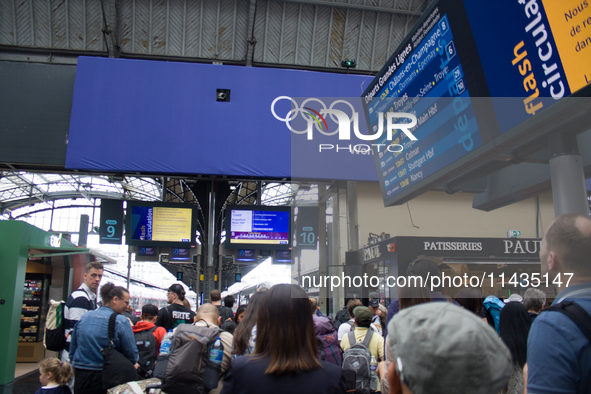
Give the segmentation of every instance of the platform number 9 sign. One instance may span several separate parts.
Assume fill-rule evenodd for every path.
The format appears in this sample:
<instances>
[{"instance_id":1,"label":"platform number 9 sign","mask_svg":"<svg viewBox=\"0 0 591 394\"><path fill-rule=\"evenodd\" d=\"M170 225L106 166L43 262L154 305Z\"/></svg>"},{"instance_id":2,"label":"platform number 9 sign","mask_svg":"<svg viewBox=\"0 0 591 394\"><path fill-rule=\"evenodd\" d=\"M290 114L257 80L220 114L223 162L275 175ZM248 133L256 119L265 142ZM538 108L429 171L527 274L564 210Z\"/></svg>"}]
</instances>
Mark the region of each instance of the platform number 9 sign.
<instances>
[{"instance_id":1,"label":"platform number 9 sign","mask_svg":"<svg viewBox=\"0 0 591 394\"><path fill-rule=\"evenodd\" d=\"M108 238L112 238L114 237L116 233L116 229L115 226L117 223L117 221L115 220L106 220L107 228L107 236Z\"/></svg>"}]
</instances>

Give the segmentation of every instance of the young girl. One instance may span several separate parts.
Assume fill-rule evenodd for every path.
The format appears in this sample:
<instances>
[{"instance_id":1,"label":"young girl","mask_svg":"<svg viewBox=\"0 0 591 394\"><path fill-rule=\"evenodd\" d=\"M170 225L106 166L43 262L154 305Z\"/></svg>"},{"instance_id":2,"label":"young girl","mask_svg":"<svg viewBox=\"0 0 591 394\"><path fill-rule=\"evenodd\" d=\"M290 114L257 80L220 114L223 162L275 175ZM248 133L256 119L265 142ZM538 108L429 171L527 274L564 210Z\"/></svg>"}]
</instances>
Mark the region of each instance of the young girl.
<instances>
[{"instance_id":1,"label":"young girl","mask_svg":"<svg viewBox=\"0 0 591 394\"><path fill-rule=\"evenodd\" d=\"M39 368L40 377L39 377L42 387L34 394L72 394L70 389L67 385L71 380L73 376L72 368L70 366L68 362L60 362L60 360L56 358L47 358L40 363Z\"/></svg>"}]
</instances>

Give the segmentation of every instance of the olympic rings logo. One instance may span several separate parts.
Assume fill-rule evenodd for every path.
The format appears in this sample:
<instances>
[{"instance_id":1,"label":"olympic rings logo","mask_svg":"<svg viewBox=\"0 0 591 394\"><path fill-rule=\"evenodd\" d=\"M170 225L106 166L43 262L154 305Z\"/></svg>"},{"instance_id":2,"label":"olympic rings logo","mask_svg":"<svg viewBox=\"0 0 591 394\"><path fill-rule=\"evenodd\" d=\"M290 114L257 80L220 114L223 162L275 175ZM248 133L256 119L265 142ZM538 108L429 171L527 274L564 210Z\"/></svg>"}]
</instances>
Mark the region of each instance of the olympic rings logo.
<instances>
[{"instance_id":1,"label":"olympic rings logo","mask_svg":"<svg viewBox=\"0 0 591 394\"><path fill-rule=\"evenodd\" d=\"M320 114L329 114L331 120L339 125L339 117L335 114L336 110L333 108L338 104L346 104L351 110L351 116L349 116L349 123L352 123L359 117L352 104L345 100L336 100L327 108L325 103L321 100L317 98L309 98L303 101L300 106L294 99L288 96L279 96L272 101L271 106L271 114L278 120L285 123L288 129L295 134L306 134L310 135L312 131L312 125L322 134L328 136L333 136L339 132L339 127L334 131L330 132L324 117ZM281 100L290 100L292 108L287 113L284 118L277 115L275 108L276 103ZM307 121L307 127L303 130L297 130L293 128L291 124L301 114L302 118ZM307 107L308 103L318 103L322 108L319 112ZM322 122L313 115L313 112L321 118ZM324 124L327 129L323 131L322 124Z\"/></svg>"}]
</instances>

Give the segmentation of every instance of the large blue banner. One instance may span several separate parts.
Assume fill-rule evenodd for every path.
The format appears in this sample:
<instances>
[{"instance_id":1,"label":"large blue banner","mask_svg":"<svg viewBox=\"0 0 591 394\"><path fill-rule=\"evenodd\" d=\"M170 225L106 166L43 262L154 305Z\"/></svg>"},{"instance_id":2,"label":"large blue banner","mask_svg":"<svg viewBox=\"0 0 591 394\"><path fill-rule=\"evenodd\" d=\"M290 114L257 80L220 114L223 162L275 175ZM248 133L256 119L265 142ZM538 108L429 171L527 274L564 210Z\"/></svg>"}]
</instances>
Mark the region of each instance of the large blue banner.
<instances>
[{"instance_id":1,"label":"large blue banner","mask_svg":"<svg viewBox=\"0 0 591 394\"><path fill-rule=\"evenodd\" d=\"M359 97L373 77L289 70L200 64L79 57L77 68L66 164L66 168L97 171L218 175L276 178L288 178L292 176L291 130L285 119L292 97ZM306 135L294 135L304 141L296 153L310 161L309 172L297 173L297 177L316 179L378 180L372 155L322 155L315 140L305 144ZM230 89L230 102L216 101L216 89ZM365 119L360 119L360 124L365 125ZM275 100L283 96L287 100Z\"/></svg>"}]
</instances>

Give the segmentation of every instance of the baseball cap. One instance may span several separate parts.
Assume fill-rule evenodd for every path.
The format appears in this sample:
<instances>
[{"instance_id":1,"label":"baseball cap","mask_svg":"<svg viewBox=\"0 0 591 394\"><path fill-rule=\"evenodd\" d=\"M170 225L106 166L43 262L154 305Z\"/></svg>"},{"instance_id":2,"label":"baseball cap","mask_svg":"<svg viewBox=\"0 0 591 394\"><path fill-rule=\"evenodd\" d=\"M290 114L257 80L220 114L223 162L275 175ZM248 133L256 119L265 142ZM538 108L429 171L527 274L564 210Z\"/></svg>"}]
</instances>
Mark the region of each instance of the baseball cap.
<instances>
[{"instance_id":1,"label":"baseball cap","mask_svg":"<svg viewBox=\"0 0 591 394\"><path fill-rule=\"evenodd\" d=\"M354 308L353 312L354 316L360 326L367 326L371 323L373 316L369 308L364 306L358 306Z\"/></svg>"},{"instance_id":2,"label":"baseball cap","mask_svg":"<svg viewBox=\"0 0 591 394\"><path fill-rule=\"evenodd\" d=\"M148 304L142 307L142 315L147 316L157 316L158 312L158 308L154 305Z\"/></svg>"},{"instance_id":3,"label":"baseball cap","mask_svg":"<svg viewBox=\"0 0 591 394\"><path fill-rule=\"evenodd\" d=\"M514 293L508 298L504 300L505 305L506 304L510 302L518 302L522 303L523 302L523 298L521 295Z\"/></svg>"},{"instance_id":4,"label":"baseball cap","mask_svg":"<svg viewBox=\"0 0 591 394\"><path fill-rule=\"evenodd\" d=\"M377 292L370 292L368 296L373 299L378 299L379 297L379 293Z\"/></svg>"},{"instance_id":5,"label":"baseball cap","mask_svg":"<svg viewBox=\"0 0 591 394\"><path fill-rule=\"evenodd\" d=\"M170 286L168 290L170 292L176 293L177 295L182 296L184 297L185 293L185 291L182 285L178 284L174 284Z\"/></svg>"},{"instance_id":6,"label":"baseball cap","mask_svg":"<svg viewBox=\"0 0 591 394\"><path fill-rule=\"evenodd\" d=\"M371 299L373 300L369 301L369 306L372 307L378 307L379 305L379 300L377 299Z\"/></svg>"},{"instance_id":7,"label":"baseball cap","mask_svg":"<svg viewBox=\"0 0 591 394\"><path fill-rule=\"evenodd\" d=\"M388 327L390 351L394 356L401 382L407 385L414 394L434 393L443 394L492 394L501 391L507 384L512 371L512 360L510 352L494 330L471 312L450 303L433 302L418 305L404 309L394 316Z\"/></svg>"}]
</instances>

